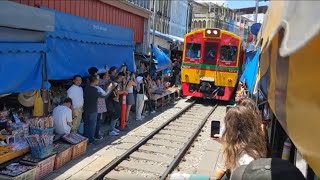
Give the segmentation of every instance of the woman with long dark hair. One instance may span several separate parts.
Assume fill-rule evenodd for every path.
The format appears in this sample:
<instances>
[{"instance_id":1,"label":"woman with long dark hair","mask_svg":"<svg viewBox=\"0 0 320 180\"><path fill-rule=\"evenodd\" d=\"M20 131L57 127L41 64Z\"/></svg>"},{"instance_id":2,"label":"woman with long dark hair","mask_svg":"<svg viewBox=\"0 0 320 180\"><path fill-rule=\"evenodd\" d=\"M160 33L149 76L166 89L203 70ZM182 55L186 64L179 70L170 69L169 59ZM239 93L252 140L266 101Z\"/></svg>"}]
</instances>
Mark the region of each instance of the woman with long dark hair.
<instances>
[{"instance_id":1,"label":"woman with long dark hair","mask_svg":"<svg viewBox=\"0 0 320 180\"><path fill-rule=\"evenodd\" d=\"M257 120L257 116L253 110L247 107L241 106L237 106L230 109L227 113L224 120L225 124L225 130L222 136L223 151L225 167L232 172L236 168L241 165L245 165L250 163L252 161L257 159L266 157L267 152L266 143L263 132L261 130L261 124L259 120Z\"/></svg>"}]
</instances>

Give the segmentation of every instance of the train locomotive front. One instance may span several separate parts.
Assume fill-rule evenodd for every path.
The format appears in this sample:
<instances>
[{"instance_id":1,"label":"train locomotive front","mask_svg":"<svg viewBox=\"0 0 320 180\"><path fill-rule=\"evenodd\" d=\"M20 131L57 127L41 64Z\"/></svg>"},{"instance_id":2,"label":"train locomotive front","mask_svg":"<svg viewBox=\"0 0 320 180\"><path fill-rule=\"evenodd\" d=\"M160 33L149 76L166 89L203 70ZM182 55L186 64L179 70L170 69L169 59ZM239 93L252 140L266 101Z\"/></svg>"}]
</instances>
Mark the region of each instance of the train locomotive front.
<instances>
[{"instance_id":1,"label":"train locomotive front","mask_svg":"<svg viewBox=\"0 0 320 180\"><path fill-rule=\"evenodd\" d=\"M189 96L229 101L232 97L234 91L240 74L240 67L242 66L242 62L240 62L240 58L241 42L240 37L228 31L217 29L204 29L191 32L185 35L185 42L184 47L182 69L181 74L182 92L184 96Z\"/></svg>"}]
</instances>

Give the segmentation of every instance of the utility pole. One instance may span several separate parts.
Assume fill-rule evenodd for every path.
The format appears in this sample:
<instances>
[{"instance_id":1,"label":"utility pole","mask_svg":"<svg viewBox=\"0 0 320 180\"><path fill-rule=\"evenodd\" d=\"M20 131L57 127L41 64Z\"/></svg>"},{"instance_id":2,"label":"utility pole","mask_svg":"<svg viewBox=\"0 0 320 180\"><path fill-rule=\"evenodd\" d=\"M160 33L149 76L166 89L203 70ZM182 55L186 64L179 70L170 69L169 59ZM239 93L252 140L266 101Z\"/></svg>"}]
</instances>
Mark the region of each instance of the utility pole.
<instances>
[{"instance_id":1,"label":"utility pole","mask_svg":"<svg viewBox=\"0 0 320 180\"><path fill-rule=\"evenodd\" d=\"M254 21L256 23L257 23L258 15L259 1L260 0L256 0L255 16Z\"/></svg>"},{"instance_id":2,"label":"utility pole","mask_svg":"<svg viewBox=\"0 0 320 180\"><path fill-rule=\"evenodd\" d=\"M153 3L154 3L153 6L153 26L152 41L151 48L150 59L149 66L150 64L149 69L149 73L150 71L153 59L153 52L152 48L154 47L155 29L156 12L156 0L154 0Z\"/></svg>"},{"instance_id":3,"label":"utility pole","mask_svg":"<svg viewBox=\"0 0 320 180\"><path fill-rule=\"evenodd\" d=\"M191 2L188 1L188 2L187 6L188 4L187 9L187 14L186 29L186 35L189 31L189 26L190 14L191 10L190 5L191 7Z\"/></svg>"}]
</instances>

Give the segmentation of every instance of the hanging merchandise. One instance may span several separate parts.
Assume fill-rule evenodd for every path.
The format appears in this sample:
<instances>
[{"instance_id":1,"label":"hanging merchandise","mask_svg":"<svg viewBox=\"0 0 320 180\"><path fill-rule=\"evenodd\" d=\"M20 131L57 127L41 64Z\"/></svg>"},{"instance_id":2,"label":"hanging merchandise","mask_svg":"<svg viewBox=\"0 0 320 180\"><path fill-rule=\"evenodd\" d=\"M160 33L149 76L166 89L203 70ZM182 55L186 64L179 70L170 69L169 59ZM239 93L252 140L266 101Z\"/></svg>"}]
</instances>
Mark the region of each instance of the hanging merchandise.
<instances>
[{"instance_id":1,"label":"hanging merchandise","mask_svg":"<svg viewBox=\"0 0 320 180\"><path fill-rule=\"evenodd\" d=\"M41 96L41 92L40 90L36 92L36 96L34 102L34 109L33 116L38 116L36 117L43 116L44 113L43 108L43 101Z\"/></svg>"},{"instance_id":2,"label":"hanging merchandise","mask_svg":"<svg viewBox=\"0 0 320 180\"><path fill-rule=\"evenodd\" d=\"M291 141L288 137L287 139L284 143L282 155L282 159L285 160L289 160L291 148L292 144L291 145Z\"/></svg>"}]
</instances>

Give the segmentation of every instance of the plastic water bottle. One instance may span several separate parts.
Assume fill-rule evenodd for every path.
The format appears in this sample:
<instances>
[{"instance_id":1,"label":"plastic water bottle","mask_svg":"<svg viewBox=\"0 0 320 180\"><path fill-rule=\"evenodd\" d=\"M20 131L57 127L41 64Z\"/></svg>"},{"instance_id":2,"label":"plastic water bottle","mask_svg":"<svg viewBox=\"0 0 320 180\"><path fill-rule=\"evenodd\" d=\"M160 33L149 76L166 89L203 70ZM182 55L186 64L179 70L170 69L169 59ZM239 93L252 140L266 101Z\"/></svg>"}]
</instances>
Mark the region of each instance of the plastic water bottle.
<instances>
[{"instance_id":1,"label":"plastic water bottle","mask_svg":"<svg viewBox=\"0 0 320 180\"><path fill-rule=\"evenodd\" d=\"M291 145L291 141L288 137L287 139L284 143L282 155L282 159L285 160L289 160L291 148L292 144Z\"/></svg>"}]
</instances>

